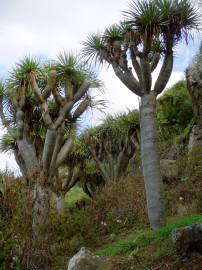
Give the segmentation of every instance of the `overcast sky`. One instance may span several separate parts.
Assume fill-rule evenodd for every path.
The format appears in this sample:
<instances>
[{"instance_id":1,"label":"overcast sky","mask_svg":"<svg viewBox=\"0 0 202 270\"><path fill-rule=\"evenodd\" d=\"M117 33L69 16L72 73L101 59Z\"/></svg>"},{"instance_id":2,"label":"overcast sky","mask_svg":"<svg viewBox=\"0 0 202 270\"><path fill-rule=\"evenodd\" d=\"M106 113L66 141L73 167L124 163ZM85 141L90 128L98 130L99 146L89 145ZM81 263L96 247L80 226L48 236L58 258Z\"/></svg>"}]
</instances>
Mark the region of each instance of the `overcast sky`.
<instances>
[{"instance_id":1,"label":"overcast sky","mask_svg":"<svg viewBox=\"0 0 202 270\"><path fill-rule=\"evenodd\" d=\"M128 7L128 0L37 0L0 0L0 35L1 39L0 46L0 77L5 78L9 70L18 59L26 55L35 55L44 58L52 59L56 57L59 52L63 50L74 49L79 49L83 40L91 33L102 30L107 26L121 19L121 12ZM138 106L137 97L126 89L115 76L110 68L105 68L99 73L105 84L105 94L104 98L108 101L107 113L116 113L124 111L127 108L132 109ZM188 46L181 44L175 48L176 54L173 72L167 86L167 88L180 79L184 77L184 71L199 47L200 38L198 33L194 40ZM11 156L0 154L0 168L4 169L6 165L12 169L17 169L12 155ZM88 125L96 124L100 118L100 114L97 113L88 115ZM154 74L154 79L158 75Z\"/></svg>"}]
</instances>

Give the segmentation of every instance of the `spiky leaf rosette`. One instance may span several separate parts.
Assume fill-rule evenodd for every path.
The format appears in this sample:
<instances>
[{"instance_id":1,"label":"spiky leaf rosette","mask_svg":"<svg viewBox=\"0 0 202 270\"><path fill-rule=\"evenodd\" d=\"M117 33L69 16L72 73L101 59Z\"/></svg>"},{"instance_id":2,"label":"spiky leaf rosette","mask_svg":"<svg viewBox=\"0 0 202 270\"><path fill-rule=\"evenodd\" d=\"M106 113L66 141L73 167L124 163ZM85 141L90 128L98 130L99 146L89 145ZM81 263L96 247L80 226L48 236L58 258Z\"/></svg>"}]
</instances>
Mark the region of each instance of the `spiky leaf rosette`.
<instances>
[{"instance_id":1,"label":"spiky leaf rosette","mask_svg":"<svg viewBox=\"0 0 202 270\"><path fill-rule=\"evenodd\" d=\"M0 151L6 153L12 151L16 149L16 142L14 138L8 134L3 134L5 135L1 136L0 143Z\"/></svg>"},{"instance_id":2,"label":"spiky leaf rosette","mask_svg":"<svg viewBox=\"0 0 202 270\"><path fill-rule=\"evenodd\" d=\"M64 51L64 52L59 54L57 60L53 62L56 69L61 86L64 86L65 80L66 79L72 83L73 85L77 85L80 86L86 80L90 82L90 86L93 88L99 88L103 87L103 83L98 77L98 76L94 70L85 62L84 62L76 52L70 51L69 52Z\"/></svg>"},{"instance_id":3,"label":"spiky leaf rosette","mask_svg":"<svg viewBox=\"0 0 202 270\"><path fill-rule=\"evenodd\" d=\"M193 4L190 0L136 0L130 2L128 10L124 11L124 20L119 24L115 24L105 29L105 31L90 35L83 43L82 55L89 61L93 61L100 64L107 62L111 65L114 60L118 50L122 51L132 50L137 45L140 52L146 44L145 52L150 53L160 52L161 53L165 53L165 44L172 46L180 41L184 38L188 43L188 38L191 37L191 30L198 29L200 22L200 18Z\"/></svg>"}]
</instances>

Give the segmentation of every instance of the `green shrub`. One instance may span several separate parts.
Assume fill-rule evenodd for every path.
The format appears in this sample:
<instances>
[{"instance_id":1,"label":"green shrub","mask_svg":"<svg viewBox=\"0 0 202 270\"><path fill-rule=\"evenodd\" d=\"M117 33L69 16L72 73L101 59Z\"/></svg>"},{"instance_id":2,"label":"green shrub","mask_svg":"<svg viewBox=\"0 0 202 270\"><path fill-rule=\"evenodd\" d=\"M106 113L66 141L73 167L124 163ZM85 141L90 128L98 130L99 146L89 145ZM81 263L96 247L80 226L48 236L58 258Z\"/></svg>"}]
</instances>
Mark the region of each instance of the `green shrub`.
<instances>
[{"instance_id":1,"label":"green shrub","mask_svg":"<svg viewBox=\"0 0 202 270\"><path fill-rule=\"evenodd\" d=\"M65 203L66 207L70 207L74 206L75 203L82 200L86 199L90 199L89 198L83 191L80 187L74 187L66 194L65 199Z\"/></svg>"},{"instance_id":2,"label":"green shrub","mask_svg":"<svg viewBox=\"0 0 202 270\"><path fill-rule=\"evenodd\" d=\"M69 242L71 248L74 249L79 249L84 243L84 238L81 233L77 233L79 234L74 235Z\"/></svg>"}]
</instances>

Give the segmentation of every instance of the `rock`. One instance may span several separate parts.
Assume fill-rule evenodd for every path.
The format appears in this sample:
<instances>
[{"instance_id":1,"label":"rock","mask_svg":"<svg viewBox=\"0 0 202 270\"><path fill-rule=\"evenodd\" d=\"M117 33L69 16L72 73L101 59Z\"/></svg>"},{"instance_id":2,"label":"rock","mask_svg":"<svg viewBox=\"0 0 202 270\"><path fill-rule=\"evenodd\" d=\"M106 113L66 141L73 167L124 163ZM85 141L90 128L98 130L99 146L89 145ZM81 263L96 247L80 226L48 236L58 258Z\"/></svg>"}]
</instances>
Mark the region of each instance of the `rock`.
<instances>
[{"instance_id":1,"label":"rock","mask_svg":"<svg viewBox=\"0 0 202 270\"><path fill-rule=\"evenodd\" d=\"M67 270L113 270L113 267L111 263L107 259L103 257L97 256L84 247L82 247L79 252L72 257L69 262Z\"/></svg>"},{"instance_id":2,"label":"rock","mask_svg":"<svg viewBox=\"0 0 202 270\"><path fill-rule=\"evenodd\" d=\"M189 226L181 228L174 229L172 232L172 241L177 253L182 256L186 256L190 254L191 253L196 252L202 254L202 223L198 223L191 226Z\"/></svg>"},{"instance_id":3,"label":"rock","mask_svg":"<svg viewBox=\"0 0 202 270\"><path fill-rule=\"evenodd\" d=\"M178 178L178 168L177 164L175 160L166 159L162 159L160 162L162 176L163 180L166 184L170 184L171 183Z\"/></svg>"}]
</instances>

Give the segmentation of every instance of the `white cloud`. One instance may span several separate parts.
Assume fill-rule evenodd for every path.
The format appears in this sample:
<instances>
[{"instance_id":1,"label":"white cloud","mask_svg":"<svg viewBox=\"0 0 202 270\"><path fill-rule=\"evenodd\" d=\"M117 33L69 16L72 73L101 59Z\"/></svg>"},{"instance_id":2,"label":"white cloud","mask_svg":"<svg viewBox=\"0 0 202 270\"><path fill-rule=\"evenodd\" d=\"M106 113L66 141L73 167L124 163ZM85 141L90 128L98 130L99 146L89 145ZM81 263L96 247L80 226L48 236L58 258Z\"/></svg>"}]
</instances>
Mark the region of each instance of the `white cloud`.
<instances>
[{"instance_id":1,"label":"white cloud","mask_svg":"<svg viewBox=\"0 0 202 270\"><path fill-rule=\"evenodd\" d=\"M6 68L10 68L19 58L27 54L44 54L50 57L55 57L58 52L64 49L78 49L83 41L89 33L97 31L105 27L114 22L119 21L121 12L125 6L125 0L119 0L118 3L114 0L107 1L91 0L85 1L81 0L77 0L73 2L69 0L35 0L34 2L30 0L24 0L18 1L12 0L8 0L1 3L0 18L0 32L1 36L0 51L0 56L1 62Z\"/></svg>"}]
</instances>

